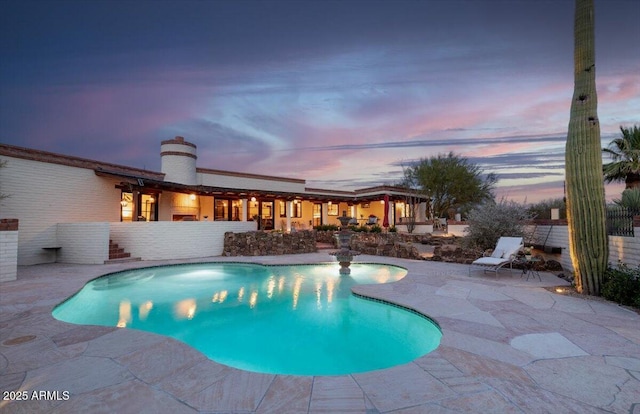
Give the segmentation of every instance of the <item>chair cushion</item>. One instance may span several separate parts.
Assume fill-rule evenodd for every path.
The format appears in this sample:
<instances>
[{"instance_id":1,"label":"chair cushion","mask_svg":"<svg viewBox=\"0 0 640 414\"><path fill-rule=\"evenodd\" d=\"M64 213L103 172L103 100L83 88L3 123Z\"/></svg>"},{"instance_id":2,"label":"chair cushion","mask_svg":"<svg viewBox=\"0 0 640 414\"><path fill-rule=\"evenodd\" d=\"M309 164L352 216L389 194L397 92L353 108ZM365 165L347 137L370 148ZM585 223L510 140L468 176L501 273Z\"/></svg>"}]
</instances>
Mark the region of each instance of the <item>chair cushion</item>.
<instances>
[{"instance_id":1,"label":"chair cushion","mask_svg":"<svg viewBox=\"0 0 640 414\"><path fill-rule=\"evenodd\" d=\"M505 253L505 251L500 249L495 249L492 253L490 257L495 258L503 258Z\"/></svg>"},{"instance_id":2,"label":"chair cushion","mask_svg":"<svg viewBox=\"0 0 640 414\"><path fill-rule=\"evenodd\" d=\"M472 264L479 265L491 266L495 266L500 265L504 263L508 263L509 261L505 259L501 258L488 257L484 257L474 261Z\"/></svg>"}]
</instances>

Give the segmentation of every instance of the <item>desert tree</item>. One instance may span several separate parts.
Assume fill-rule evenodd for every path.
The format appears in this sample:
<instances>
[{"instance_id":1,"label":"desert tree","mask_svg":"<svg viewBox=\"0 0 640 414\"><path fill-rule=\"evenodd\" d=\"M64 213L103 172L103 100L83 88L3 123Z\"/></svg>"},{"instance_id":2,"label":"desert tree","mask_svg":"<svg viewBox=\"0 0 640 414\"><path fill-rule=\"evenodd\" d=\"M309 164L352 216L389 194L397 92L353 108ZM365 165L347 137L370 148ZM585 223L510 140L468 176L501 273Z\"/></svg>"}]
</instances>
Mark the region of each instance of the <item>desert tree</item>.
<instances>
[{"instance_id":1,"label":"desert tree","mask_svg":"<svg viewBox=\"0 0 640 414\"><path fill-rule=\"evenodd\" d=\"M478 165L471 163L468 159L451 152L445 155L439 155L421 159L405 169L405 179L411 182L419 189L420 195L430 201L428 209L436 217L445 217L449 209L469 211L474 205L493 199L493 191L497 178L493 173L486 174Z\"/></svg>"}]
</instances>

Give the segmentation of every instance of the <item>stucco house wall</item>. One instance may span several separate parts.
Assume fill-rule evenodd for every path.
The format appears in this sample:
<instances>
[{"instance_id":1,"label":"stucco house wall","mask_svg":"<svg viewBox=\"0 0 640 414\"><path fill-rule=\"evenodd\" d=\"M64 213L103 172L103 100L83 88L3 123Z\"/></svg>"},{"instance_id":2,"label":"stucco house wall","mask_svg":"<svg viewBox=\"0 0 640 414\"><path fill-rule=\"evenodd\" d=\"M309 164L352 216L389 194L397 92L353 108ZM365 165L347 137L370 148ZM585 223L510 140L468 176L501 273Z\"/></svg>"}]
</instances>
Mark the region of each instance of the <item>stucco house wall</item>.
<instances>
[{"instance_id":1,"label":"stucco house wall","mask_svg":"<svg viewBox=\"0 0 640 414\"><path fill-rule=\"evenodd\" d=\"M227 221L187 222L158 222L109 223L111 239L125 248L134 257L138 257L143 260L180 259L218 256L222 254L224 245L224 232L231 232L239 233L256 230L256 222Z\"/></svg>"},{"instance_id":2,"label":"stucco house wall","mask_svg":"<svg viewBox=\"0 0 640 414\"><path fill-rule=\"evenodd\" d=\"M235 173L221 171L208 169L198 168L197 170L198 184L209 186L213 186L246 189L258 189L268 191L305 193L305 180L289 179L277 177L262 177L258 175Z\"/></svg>"},{"instance_id":3,"label":"stucco house wall","mask_svg":"<svg viewBox=\"0 0 640 414\"><path fill-rule=\"evenodd\" d=\"M103 264L109 257L109 249L110 227L108 222L93 222L91 223L59 223L56 228L57 242L60 248L57 252L56 261L63 263L88 264Z\"/></svg>"},{"instance_id":4,"label":"stucco house wall","mask_svg":"<svg viewBox=\"0 0 640 414\"><path fill-rule=\"evenodd\" d=\"M119 221L120 190L115 188L116 181L102 177L97 177L92 169L43 162L0 155L0 160L6 161L4 168L0 168L0 179L2 192L11 196L1 201L0 218L19 218L20 222L18 260L18 265L29 265L54 262L58 253L54 250L45 250L44 248L58 246L56 223L73 222Z\"/></svg>"},{"instance_id":5,"label":"stucco house wall","mask_svg":"<svg viewBox=\"0 0 640 414\"><path fill-rule=\"evenodd\" d=\"M2 219L0 222L0 282L16 280L17 276L17 259L19 227L19 220L15 219Z\"/></svg>"}]
</instances>

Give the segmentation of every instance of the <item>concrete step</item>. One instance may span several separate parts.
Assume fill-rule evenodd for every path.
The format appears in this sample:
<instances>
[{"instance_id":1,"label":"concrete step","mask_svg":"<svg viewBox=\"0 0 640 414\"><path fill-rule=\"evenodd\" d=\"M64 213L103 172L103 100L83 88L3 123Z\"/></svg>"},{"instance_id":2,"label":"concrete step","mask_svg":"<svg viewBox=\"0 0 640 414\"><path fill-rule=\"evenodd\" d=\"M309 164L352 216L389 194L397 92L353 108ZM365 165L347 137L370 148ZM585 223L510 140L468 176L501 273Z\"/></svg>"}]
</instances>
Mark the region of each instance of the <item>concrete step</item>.
<instances>
[{"instance_id":1,"label":"concrete step","mask_svg":"<svg viewBox=\"0 0 640 414\"><path fill-rule=\"evenodd\" d=\"M110 253L109 256L110 259L114 259L127 258L131 256L131 254L130 253L120 252L118 253Z\"/></svg>"},{"instance_id":2,"label":"concrete step","mask_svg":"<svg viewBox=\"0 0 640 414\"><path fill-rule=\"evenodd\" d=\"M104 261L104 264L126 263L128 262L141 261L141 257L125 257L127 258L123 258L109 259Z\"/></svg>"},{"instance_id":3,"label":"concrete step","mask_svg":"<svg viewBox=\"0 0 640 414\"><path fill-rule=\"evenodd\" d=\"M124 248L120 248L118 244L113 242L112 240L109 240L109 259L107 260L119 260L126 259L130 258L131 254L126 252L125 252Z\"/></svg>"}]
</instances>

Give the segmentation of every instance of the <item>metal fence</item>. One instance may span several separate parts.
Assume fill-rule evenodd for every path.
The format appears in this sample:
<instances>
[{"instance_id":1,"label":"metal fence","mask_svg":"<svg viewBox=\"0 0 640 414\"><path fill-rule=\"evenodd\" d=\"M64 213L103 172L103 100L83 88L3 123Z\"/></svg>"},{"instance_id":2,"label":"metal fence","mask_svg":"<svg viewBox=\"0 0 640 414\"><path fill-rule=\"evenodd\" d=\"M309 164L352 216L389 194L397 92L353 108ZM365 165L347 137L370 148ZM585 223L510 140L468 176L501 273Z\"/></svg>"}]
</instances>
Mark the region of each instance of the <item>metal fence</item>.
<instances>
[{"instance_id":1,"label":"metal fence","mask_svg":"<svg viewBox=\"0 0 640 414\"><path fill-rule=\"evenodd\" d=\"M615 208L608 208L606 214L607 231L608 235L630 237L634 237L633 217L640 214L640 212L621 207L617 207Z\"/></svg>"}]
</instances>

